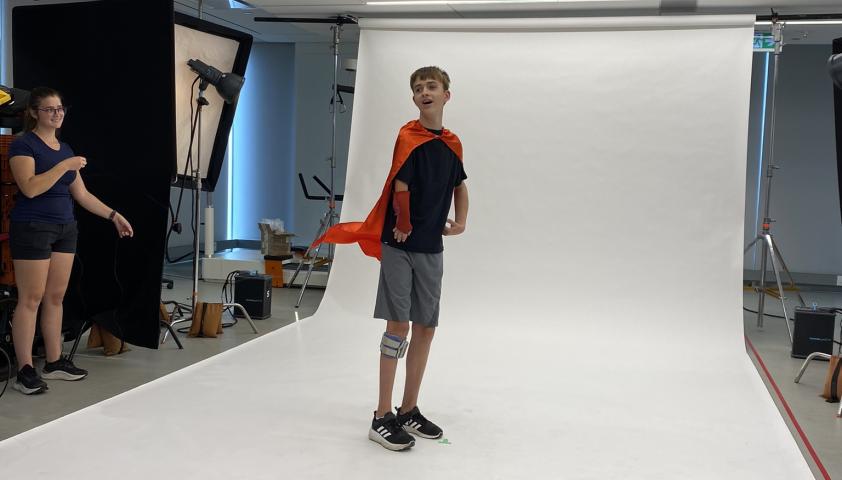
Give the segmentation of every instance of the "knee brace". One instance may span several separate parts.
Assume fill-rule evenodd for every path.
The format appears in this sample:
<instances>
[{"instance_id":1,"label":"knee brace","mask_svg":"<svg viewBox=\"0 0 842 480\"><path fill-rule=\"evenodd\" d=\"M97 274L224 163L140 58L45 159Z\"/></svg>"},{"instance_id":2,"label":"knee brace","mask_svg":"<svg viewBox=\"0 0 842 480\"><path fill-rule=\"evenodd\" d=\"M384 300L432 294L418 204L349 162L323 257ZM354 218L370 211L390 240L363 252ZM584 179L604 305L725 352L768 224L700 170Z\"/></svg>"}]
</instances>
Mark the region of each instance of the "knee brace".
<instances>
[{"instance_id":1,"label":"knee brace","mask_svg":"<svg viewBox=\"0 0 842 480\"><path fill-rule=\"evenodd\" d=\"M406 339L387 333L384 333L381 341L380 350L383 355L390 358L398 359L403 358L409 344Z\"/></svg>"}]
</instances>

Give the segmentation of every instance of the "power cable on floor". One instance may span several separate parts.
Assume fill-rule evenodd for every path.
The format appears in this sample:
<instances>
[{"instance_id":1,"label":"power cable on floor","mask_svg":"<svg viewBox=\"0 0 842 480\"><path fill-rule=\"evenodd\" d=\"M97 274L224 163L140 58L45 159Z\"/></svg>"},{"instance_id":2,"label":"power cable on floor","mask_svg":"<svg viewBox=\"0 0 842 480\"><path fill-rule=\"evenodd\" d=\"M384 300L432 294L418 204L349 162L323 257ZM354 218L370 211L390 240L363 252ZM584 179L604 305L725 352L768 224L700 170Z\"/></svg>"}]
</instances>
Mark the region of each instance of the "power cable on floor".
<instances>
[{"instance_id":1,"label":"power cable on floor","mask_svg":"<svg viewBox=\"0 0 842 480\"><path fill-rule=\"evenodd\" d=\"M774 318L784 319L785 317L778 315L771 314L767 313L764 312L763 316ZM746 307L743 307L743 310L754 314L757 314L758 312L754 310L752 310ZM794 318L790 318L787 320L794 321Z\"/></svg>"}]
</instances>

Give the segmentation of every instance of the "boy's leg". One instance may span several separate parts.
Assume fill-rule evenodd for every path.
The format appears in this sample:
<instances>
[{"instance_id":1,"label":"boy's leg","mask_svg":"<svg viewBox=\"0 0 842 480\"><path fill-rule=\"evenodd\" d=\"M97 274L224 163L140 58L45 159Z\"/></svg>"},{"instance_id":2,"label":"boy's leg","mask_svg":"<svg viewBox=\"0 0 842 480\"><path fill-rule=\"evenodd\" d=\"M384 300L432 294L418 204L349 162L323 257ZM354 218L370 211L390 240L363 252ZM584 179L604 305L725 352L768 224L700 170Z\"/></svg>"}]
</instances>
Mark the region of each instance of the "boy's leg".
<instances>
[{"instance_id":1,"label":"boy's leg","mask_svg":"<svg viewBox=\"0 0 842 480\"><path fill-rule=\"evenodd\" d=\"M408 412L417 406L417 403L421 384L429 355L431 343L435 332L435 327L428 327L418 324L413 324L411 340L407 355L406 372L406 378L403 399L400 409L401 412Z\"/></svg>"},{"instance_id":2,"label":"boy's leg","mask_svg":"<svg viewBox=\"0 0 842 480\"><path fill-rule=\"evenodd\" d=\"M407 374L402 405L397 408L397 422L404 430L410 434L430 439L442 438L443 430L437 425L429 420L418 410L417 403L421 382L424 374L432 340L435 332L435 326L425 326L418 323L413 323L412 330L412 337L407 355Z\"/></svg>"},{"instance_id":3,"label":"boy's leg","mask_svg":"<svg viewBox=\"0 0 842 480\"><path fill-rule=\"evenodd\" d=\"M430 439L440 438L443 434L442 429L422 415L417 406L420 387L425 371L431 345L438 323L443 267L441 254L429 254L419 253L413 255L413 285L411 295L411 305L412 336L407 356L407 373L403 401L398 410L397 419L402 428L411 434Z\"/></svg>"},{"instance_id":4,"label":"boy's leg","mask_svg":"<svg viewBox=\"0 0 842 480\"><path fill-rule=\"evenodd\" d=\"M380 356L379 395L378 407L375 414L378 418L383 417L386 413L391 411L392 405L392 395L398 359L381 354ZM409 332L409 321L387 321L386 333L393 336L405 339Z\"/></svg>"}]
</instances>

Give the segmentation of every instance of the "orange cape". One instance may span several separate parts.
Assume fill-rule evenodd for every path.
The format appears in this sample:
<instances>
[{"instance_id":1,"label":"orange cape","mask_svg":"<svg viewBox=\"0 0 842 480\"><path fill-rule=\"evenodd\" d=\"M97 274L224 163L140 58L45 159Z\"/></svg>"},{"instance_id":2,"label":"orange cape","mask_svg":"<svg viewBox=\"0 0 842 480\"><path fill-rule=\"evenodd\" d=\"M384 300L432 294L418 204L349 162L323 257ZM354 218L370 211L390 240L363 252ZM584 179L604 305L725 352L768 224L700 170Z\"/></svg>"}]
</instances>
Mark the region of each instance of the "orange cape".
<instances>
[{"instance_id":1,"label":"orange cape","mask_svg":"<svg viewBox=\"0 0 842 480\"><path fill-rule=\"evenodd\" d=\"M444 128L441 135L436 135L423 127L419 120L413 120L404 125L400 130L395 144L391 168L379 199L364 222L354 222L340 223L332 227L322 236L313 242L313 247L323 242L339 244L358 243L365 255L381 259L381 237L388 204L390 199L393 180L413 150L428 141L440 138L455 154L462 162L462 146L458 136Z\"/></svg>"}]
</instances>

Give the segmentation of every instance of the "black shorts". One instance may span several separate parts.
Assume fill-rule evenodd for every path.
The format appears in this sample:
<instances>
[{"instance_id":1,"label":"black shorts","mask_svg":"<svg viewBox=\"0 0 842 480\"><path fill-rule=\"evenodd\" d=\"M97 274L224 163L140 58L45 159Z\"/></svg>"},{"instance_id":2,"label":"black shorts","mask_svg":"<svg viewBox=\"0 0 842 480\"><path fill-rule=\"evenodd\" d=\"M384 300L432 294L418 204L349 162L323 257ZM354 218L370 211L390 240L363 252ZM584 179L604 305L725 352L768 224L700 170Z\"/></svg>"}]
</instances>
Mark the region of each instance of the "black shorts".
<instances>
[{"instance_id":1,"label":"black shorts","mask_svg":"<svg viewBox=\"0 0 842 480\"><path fill-rule=\"evenodd\" d=\"M13 260L40 260L49 259L53 252L75 254L78 234L76 221L65 224L56 224L36 222L11 222L9 236L11 255Z\"/></svg>"}]
</instances>

